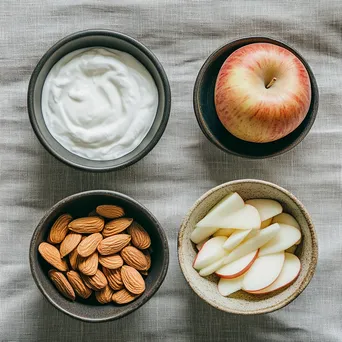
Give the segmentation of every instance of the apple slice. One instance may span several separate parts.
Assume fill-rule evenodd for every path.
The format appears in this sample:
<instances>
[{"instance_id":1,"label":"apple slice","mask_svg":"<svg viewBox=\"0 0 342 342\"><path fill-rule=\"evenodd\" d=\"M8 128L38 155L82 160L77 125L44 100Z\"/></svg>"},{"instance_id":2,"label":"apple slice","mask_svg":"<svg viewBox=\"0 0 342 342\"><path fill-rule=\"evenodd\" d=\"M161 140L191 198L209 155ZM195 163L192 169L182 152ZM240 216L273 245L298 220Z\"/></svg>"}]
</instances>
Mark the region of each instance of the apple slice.
<instances>
[{"instance_id":1,"label":"apple slice","mask_svg":"<svg viewBox=\"0 0 342 342\"><path fill-rule=\"evenodd\" d=\"M224 197L219 203L215 205L203 219L197 223L196 228L205 227L216 227L216 221L218 221L227 215L231 213L239 210L244 207L244 202L240 195L236 193L231 193Z\"/></svg>"},{"instance_id":2,"label":"apple slice","mask_svg":"<svg viewBox=\"0 0 342 342\"><path fill-rule=\"evenodd\" d=\"M300 226L297 221L294 217L287 213L282 213L278 215L274 217L273 216L272 222L275 223L280 223L292 226L298 228L296 229L300 229Z\"/></svg>"},{"instance_id":3,"label":"apple slice","mask_svg":"<svg viewBox=\"0 0 342 342\"><path fill-rule=\"evenodd\" d=\"M286 249L286 252L293 254L294 254L297 248L297 245L296 244L290 247L291 248Z\"/></svg>"},{"instance_id":4,"label":"apple slice","mask_svg":"<svg viewBox=\"0 0 342 342\"><path fill-rule=\"evenodd\" d=\"M268 227L270 224L271 226L272 220L272 218L270 218L261 222L261 226L260 228L262 229Z\"/></svg>"},{"instance_id":5,"label":"apple slice","mask_svg":"<svg viewBox=\"0 0 342 342\"><path fill-rule=\"evenodd\" d=\"M237 230L231 235L228 238L224 244L223 247L225 250L230 251L232 250L242 242L252 230L253 229L248 229L250 230Z\"/></svg>"},{"instance_id":6,"label":"apple slice","mask_svg":"<svg viewBox=\"0 0 342 342\"><path fill-rule=\"evenodd\" d=\"M298 257L290 253L285 253L285 259L284 264L280 273L276 280L272 284L265 288L261 290L252 292L250 293L257 294L264 294L281 289L290 284L297 278L300 272L301 266L300 259L299 261Z\"/></svg>"},{"instance_id":7,"label":"apple slice","mask_svg":"<svg viewBox=\"0 0 342 342\"><path fill-rule=\"evenodd\" d=\"M246 201L246 204L252 205L254 207L258 210L261 220L262 221L268 220L268 219L273 217L281 213L283 210L282 206L277 201L269 199L253 199Z\"/></svg>"},{"instance_id":8,"label":"apple slice","mask_svg":"<svg viewBox=\"0 0 342 342\"><path fill-rule=\"evenodd\" d=\"M278 252L280 253L271 254L263 256L258 257L254 262L249 271L245 274L242 285L242 289L248 292L252 292L261 290L267 287L273 283L277 279L281 272L282 268L284 264L285 256L285 252Z\"/></svg>"},{"instance_id":9,"label":"apple slice","mask_svg":"<svg viewBox=\"0 0 342 342\"><path fill-rule=\"evenodd\" d=\"M203 268L209 265L222 258L226 253L224 249L223 250L223 245L227 238L225 237L219 236L221 237L215 237L211 239L206 242L198 253L194 261L193 266L194 268L198 270Z\"/></svg>"},{"instance_id":10,"label":"apple slice","mask_svg":"<svg viewBox=\"0 0 342 342\"><path fill-rule=\"evenodd\" d=\"M201 242L200 243L196 245L197 250L199 251L203 246L209 239L210 238L207 238Z\"/></svg>"},{"instance_id":11,"label":"apple slice","mask_svg":"<svg viewBox=\"0 0 342 342\"><path fill-rule=\"evenodd\" d=\"M211 264L201 269L200 274L202 277L207 276L215 272L220 268L227 264L239 259L254 251L258 249L272 239L280 230L279 224L273 224L268 227L258 231L255 236L245 241L235 248L232 252ZM250 234L254 233L253 230Z\"/></svg>"},{"instance_id":12,"label":"apple slice","mask_svg":"<svg viewBox=\"0 0 342 342\"><path fill-rule=\"evenodd\" d=\"M259 252L259 256L263 256L269 254L277 253L283 251L292 246L300 239L301 235L300 230L292 226L287 225L283 224L279 224L280 228L279 232L269 241L265 245L261 247Z\"/></svg>"},{"instance_id":13,"label":"apple slice","mask_svg":"<svg viewBox=\"0 0 342 342\"><path fill-rule=\"evenodd\" d=\"M242 209L228 214L222 217L218 218L215 222L215 226L222 228L247 229L259 229L261 224L260 216L257 210L253 206L249 205L245 205Z\"/></svg>"},{"instance_id":14,"label":"apple slice","mask_svg":"<svg viewBox=\"0 0 342 342\"><path fill-rule=\"evenodd\" d=\"M200 243L205 240L216 232L219 228L215 227L195 227L195 228L192 232L190 237L193 242L197 244Z\"/></svg>"},{"instance_id":15,"label":"apple slice","mask_svg":"<svg viewBox=\"0 0 342 342\"><path fill-rule=\"evenodd\" d=\"M244 276L242 276L235 278L231 279L227 279L221 278L218 283L218 289L219 293L223 296L228 296L233 293L238 291L241 290L242 286L242 283Z\"/></svg>"},{"instance_id":16,"label":"apple slice","mask_svg":"<svg viewBox=\"0 0 342 342\"><path fill-rule=\"evenodd\" d=\"M258 250L255 251L231 263L224 266L218 270L216 271L216 275L222 278L229 279L235 278L240 276L249 270L253 263L257 257L258 253Z\"/></svg>"},{"instance_id":17,"label":"apple slice","mask_svg":"<svg viewBox=\"0 0 342 342\"><path fill-rule=\"evenodd\" d=\"M272 223L280 223L292 226L297 228L300 229L300 226L296 219L294 217L287 213L282 213L276 216L272 219ZM301 241L301 239L299 239L296 243L296 245L299 245Z\"/></svg>"},{"instance_id":18,"label":"apple slice","mask_svg":"<svg viewBox=\"0 0 342 342\"><path fill-rule=\"evenodd\" d=\"M221 228L213 234L214 238L216 236L224 236L229 237L232 233L236 231L235 229L227 228Z\"/></svg>"}]
</instances>

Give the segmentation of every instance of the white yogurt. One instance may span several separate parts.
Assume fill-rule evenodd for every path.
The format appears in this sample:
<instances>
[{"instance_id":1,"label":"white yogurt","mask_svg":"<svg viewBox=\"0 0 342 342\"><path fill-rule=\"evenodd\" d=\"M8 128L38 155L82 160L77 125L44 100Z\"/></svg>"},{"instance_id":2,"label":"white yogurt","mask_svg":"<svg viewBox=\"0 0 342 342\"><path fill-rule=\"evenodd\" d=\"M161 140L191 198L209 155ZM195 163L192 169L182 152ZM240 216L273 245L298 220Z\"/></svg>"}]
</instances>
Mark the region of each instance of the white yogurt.
<instances>
[{"instance_id":1,"label":"white yogurt","mask_svg":"<svg viewBox=\"0 0 342 342\"><path fill-rule=\"evenodd\" d=\"M69 151L82 157L93 160L110 160L124 156L136 148L142 141L150 129L154 121L158 105L158 90L152 77L145 67L131 55L117 50L96 47L77 50L65 56L53 66L44 83L42 94L42 111L47 128L55 139Z\"/></svg>"}]
</instances>

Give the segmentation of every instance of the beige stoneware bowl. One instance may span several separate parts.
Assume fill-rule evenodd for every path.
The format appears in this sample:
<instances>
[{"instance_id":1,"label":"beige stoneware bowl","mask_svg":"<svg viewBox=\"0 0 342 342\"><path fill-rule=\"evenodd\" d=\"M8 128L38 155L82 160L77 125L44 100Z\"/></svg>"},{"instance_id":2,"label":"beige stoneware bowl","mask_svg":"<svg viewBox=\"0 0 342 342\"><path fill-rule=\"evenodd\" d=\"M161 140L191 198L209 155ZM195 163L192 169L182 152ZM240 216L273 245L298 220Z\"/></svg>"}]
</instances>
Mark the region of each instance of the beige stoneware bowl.
<instances>
[{"instance_id":1,"label":"beige stoneware bowl","mask_svg":"<svg viewBox=\"0 0 342 342\"><path fill-rule=\"evenodd\" d=\"M317 264L318 254L317 236L310 216L300 201L288 191L274 184L265 181L245 179L228 182L218 186L210 190L197 200L183 221L179 232L178 241L178 255L181 268L186 280L195 293L205 301L216 308L226 312L245 315L268 313L279 309L285 306L299 296L309 283L313 276ZM277 200L283 206L284 211L294 216L300 225L303 238L295 253L300 259L302 267L299 275L295 282L283 290L279 290L271 294L259 295L253 295L240 291L228 297L224 297L219 294L217 287L218 278L214 275L206 278L201 277L198 273L192 266L197 251L195 245L191 242L190 237L196 223L202 219L216 203L230 192L238 192L244 200L255 198L265 198Z\"/></svg>"}]
</instances>

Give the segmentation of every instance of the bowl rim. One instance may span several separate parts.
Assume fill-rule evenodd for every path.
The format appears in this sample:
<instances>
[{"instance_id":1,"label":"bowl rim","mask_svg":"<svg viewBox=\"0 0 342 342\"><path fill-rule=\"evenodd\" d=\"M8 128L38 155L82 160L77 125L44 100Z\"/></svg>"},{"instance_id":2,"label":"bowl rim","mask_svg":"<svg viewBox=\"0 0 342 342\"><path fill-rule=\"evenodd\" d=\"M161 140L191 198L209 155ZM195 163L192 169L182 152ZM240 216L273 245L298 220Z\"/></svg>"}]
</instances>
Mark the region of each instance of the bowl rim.
<instances>
[{"instance_id":1,"label":"bowl rim","mask_svg":"<svg viewBox=\"0 0 342 342\"><path fill-rule=\"evenodd\" d=\"M297 50L281 40L270 37L262 36L249 36L235 39L219 47L206 58L197 75L193 90L193 107L198 125L205 136L208 140L221 150L230 154L248 159L265 159L278 156L288 152L297 146L307 135L311 129L316 119L319 105L319 90L315 76L310 66L306 60ZM207 127L201 113L200 104L200 92L202 80L212 62L216 60L218 54L224 49L229 46L243 41L247 41L243 46L255 43L253 40L261 40L261 42L267 42L269 43L283 46L298 57L306 69L309 75L311 83L313 96L312 96L310 105L313 104L311 119L305 127L298 138L281 150L270 154L258 156L252 155L245 153L240 153L224 146Z\"/></svg>"},{"instance_id":2,"label":"bowl rim","mask_svg":"<svg viewBox=\"0 0 342 342\"><path fill-rule=\"evenodd\" d=\"M186 281L193 291L203 300L210 305L224 312L242 315L252 315L269 313L283 308L299 296L309 284L315 272L318 260L318 241L317 236L312 219L304 206L292 193L280 186L267 181L254 179L241 179L227 182L219 185L209 190L198 199L195 202L186 215L182 222L179 230L177 242L178 242L177 247L178 260L181 270ZM249 183L260 184L272 187L282 192L290 198L297 206L303 215L308 224L308 226L312 240L312 257L309 264L308 271L300 285L298 290L285 299L278 303L273 305L269 308L250 311L243 311L231 309L221 305L217 305L207 300L203 294L198 292L197 289L192 286L192 281L183 268L183 261L180 252L180 248L182 241L183 234L188 224L190 217L199 204L203 202L208 196L217 191L228 186L233 185L241 184L243 183Z\"/></svg>"},{"instance_id":3,"label":"bowl rim","mask_svg":"<svg viewBox=\"0 0 342 342\"><path fill-rule=\"evenodd\" d=\"M27 92L27 106L29 119L34 132L40 142L49 153L57 159L65 164L77 169L92 172L104 172L118 170L125 168L137 162L148 154L154 148L161 138L166 128L170 116L171 108L171 90L167 75L161 63L153 52L146 46L135 38L121 32L107 29L89 29L85 30L79 31L70 34L59 40L50 47L39 60L32 73L30 79ZM36 115L34 108L34 91L37 79L43 67L53 54L66 44L77 39L89 36L96 36L108 36L120 39L136 47L149 58L155 67L161 79L165 96L165 105L163 109L163 114L161 122L156 132L150 141L143 150L139 152L136 156L125 162L123 162L116 166L96 167L90 167L77 162L72 161L55 151L46 141L37 124Z\"/></svg>"},{"instance_id":4,"label":"bowl rim","mask_svg":"<svg viewBox=\"0 0 342 342\"><path fill-rule=\"evenodd\" d=\"M141 307L154 296L164 281L169 268L169 251L168 240L165 232L161 225L154 215L142 204L129 196L119 192L110 190L90 190L73 194L62 199L53 205L44 215L39 222L32 235L29 247L29 261L31 274L38 288L48 302L56 308L71 317L86 322L95 323L116 320L126 316L130 314ZM155 227L163 242L163 252L165 260L163 264L159 275L153 283L149 292L142 300L138 306L134 306L130 309L123 313L119 313L113 317L112 316L103 318L90 318L78 315L70 312L53 300L37 275L35 266L36 238L43 226L47 218L57 209L61 206L69 203L74 200L88 196L91 195L108 195L115 198L123 199L138 207L148 216L150 220L154 222Z\"/></svg>"}]
</instances>

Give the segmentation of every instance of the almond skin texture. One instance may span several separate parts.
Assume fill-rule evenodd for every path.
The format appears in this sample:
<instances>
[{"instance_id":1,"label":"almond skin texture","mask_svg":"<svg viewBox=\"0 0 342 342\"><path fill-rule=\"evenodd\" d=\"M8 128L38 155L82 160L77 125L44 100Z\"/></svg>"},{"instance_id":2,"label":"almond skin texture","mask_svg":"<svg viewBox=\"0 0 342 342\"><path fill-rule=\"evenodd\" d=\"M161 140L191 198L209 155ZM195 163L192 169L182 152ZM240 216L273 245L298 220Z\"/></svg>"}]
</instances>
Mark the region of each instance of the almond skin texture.
<instances>
[{"instance_id":1,"label":"almond skin texture","mask_svg":"<svg viewBox=\"0 0 342 342\"><path fill-rule=\"evenodd\" d=\"M123 289L113 294L112 298L113 302L117 303L118 304L126 304L133 301L135 299L140 295L133 294L126 290L127 289Z\"/></svg>"},{"instance_id":2,"label":"almond skin texture","mask_svg":"<svg viewBox=\"0 0 342 342\"><path fill-rule=\"evenodd\" d=\"M96 298L99 303L104 304L110 303L112 301L112 297L114 293L114 292L107 284L107 286L102 289L102 290L95 293Z\"/></svg>"},{"instance_id":3,"label":"almond skin texture","mask_svg":"<svg viewBox=\"0 0 342 342\"><path fill-rule=\"evenodd\" d=\"M48 272L48 275L51 280L54 284L60 293L65 297L73 301L75 300L75 294L74 290L69 282L64 275L64 274L56 270L53 269Z\"/></svg>"},{"instance_id":4,"label":"almond skin texture","mask_svg":"<svg viewBox=\"0 0 342 342\"><path fill-rule=\"evenodd\" d=\"M102 234L104 237L108 237L113 235L118 234L122 232L130 226L133 221L133 219L129 218L117 218L119 219L115 219L105 224L105 226L102 232Z\"/></svg>"},{"instance_id":5,"label":"almond skin texture","mask_svg":"<svg viewBox=\"0 0 342 342\"><path fill-rule=\"evenodd\" d=\"M102 218L95 216L91 217L87 217L79 218L74 220L69 223L68 228L74 232L84 234L88 234L97 233L102 231L104 227L104 221Z\"/></svg>"},{"instance_id":6,"label":"almond skin texture","mask_svg":"<svg viewBox=\"0 0 342 342\"><path fill-rule=\"evenodd\" d=\"M113 270L103 267L103 272L105 275L108 281L109 286L114 290L116 291L121 289L124 287L123 282L121 276L121 271L122 270L118 269Z\"/></svg>"},{"instance_id":7,"label":"almond skin texture","mask_svg":"<svg viewBox=\"0 0 342 342\"><path fill-rule=\"evenodd\" d=\"M132 246L127 246L121 251L121 255L126 264L140 271L147 270L147 261L146 257L141 251L136 248Z\"/></svg>"},{"instance_id":8,"label":"almond skin texture","mask_svg":"<svg viewBox=\"0 0 342 342\"><path fill-rule=\"evenodd\" d=\"M44 242L43 242L39 245L38 250L42 257L51 265L56 268L60 271L67 271L68 269L67 263L63 260L62 259L60 253L56 247L48 243Z\"/></svg>"},{"instance_id":9,"label":"almond skin texture","mask_svg":"<svg viewBox=\"0 0 342 342\"><path fill-rule=\"evenodd\" d=\"M98 253L96 252L94 253L88 257L84 258L80 256L78 256L78 270L82 273L89 276L92 276L96 274L98 267Z\"/></svg>"},{"instance_id":10,"label":"almond skin texture","mask_svg":"<svg viewBox=\"0 0 342 342\"><path fill-rule=\"evenodd\" d=\"M94 290L95 291L99 291L109 284L106 278L103 273L99 270L98 269L94 276L89 276L82 274L81 275L82 278L84 282L89 288Z\"/></svg>"},{"instance_id":11,"label":"almond skin texture","mask_svg":"<svg viewBox=\"0 0 342 342\"><path fill-rule=\"evenodd\" d=\"M73 251L69 253L69 262L71 267L75 272L78 268L78 265L80 257L79 256L77 252L77 249L74 249Z\"/></svg>"},{"instance_id":12,"label":"almond skin texture","mask_svg":"<svg viewBox=\"0 0 342 342\"><path fill-rule=\"evenodd\" d=\"M99 263L103 266L109 269L115 269L120 268L123 264L123 260L120 255L116 255L102 256L100 254L99 259Z\"/></svg>"},{"instance_id":13,"label":"almond skin texture","mask_svg":"<svg viewBox=\"0 0 342 342\"><path fill-rule=\"evenodd\" d=\"M150 269L151 265L151 256L149 251L148 250L144 250L143 252L145 256L147 262L147 266L146 271Z\"/></svg>"},{"instance_id":14,"label":"almond skin texture","mask_svg":"<svg viewBox=\"0 0 342 342\"><path fill-rule=\"evenodd\" d=\"M62 258L64 257L72 251L77 247L81 240L82 236L81 234L73 233L69 233L62 242L60 246L60 253Z\"/></svg>"},{"instance_id":15,"label":"almond skin texture","mask_svg":"<svg viewBox=\"0 0 342 342\"><path fill-rule=\"evenodd\" d=\"M140 294L145 291L145 282L141 275L137 270L130 266L129 266L124 265L121 269L121 274L122 280L126 289L130 292L134 294Z\"/></svg>"},{"instance_id":16,"label":"almond skin texture","mask_svg":"<svg viewBox=\"0 0 342 342\"><path fill-rule=\"evenodd\" d=\"M89 298L92 293L92 290L87 287L84 283L81 277L77 272L73 271L69 271L68 273L67 271L67 277L70 283L77 295L85 299Z\"/></svg>"},{"instance_id":17,"label":"almond skin texture","mask_svg":"<svg viewBox=\"0 0 342 342\"><path fill-rule=\"evenodd\" d=\"M96 251L98 244L102 241L103 237L100 233L95 233L88 236L78 245L77 250L78 254L83 257L87 257L94 253Z\"/></svg>"},{"instance_id":18,"label":"almond skin texture","mask_svg":"<svg viewBox=\"0 0 342 342\"><path fill-rule=\"evenodd\" d=\"M96 208L97 215L98 214L109 219L113 219L118 218L124 216L125 212L124 212L123 208L120 207L115 205L101 205Z\"/></svg>"},{"instance_id":19,"label":"almond skin texture","mask_svg":"<svg viewBox=\"0 0 342 342\"><path fill-rule=\"evenodd\" d=\"M106 238L101 241L97 248L100 254L103 255L108 255L115 254L119 252L130 242L131 238L131 236L127 234L116 234L118 235L111 236Z\"/></svg>"},{"instance_id":20,"label":"almond skin texture","mask_svg":"<svg viewBox=\"0 0 342 342\"><path fill-rule=\"evenodd\" d=\"M140 249L145 249L149 248L151 244L151 240L148 234L137 222L133 222L128 229L128 232L131 236L132 240L132 244L136 247Z\"/></svg>"},{"instance_id":21,"label":"almond skin texture","mask_svg":"<svg viewBox=\"0 0 342 342\"><path fill-rule=\"evenodd\" d=\"M57 220L54 223L51 229L49 234L48 241L53 244L57 244L62 242L67 234L68 232L68 225L69 223L72 219L71 215L67 214L62 214L64 215L59 216Z\"/></svg>"}]
</instances>

